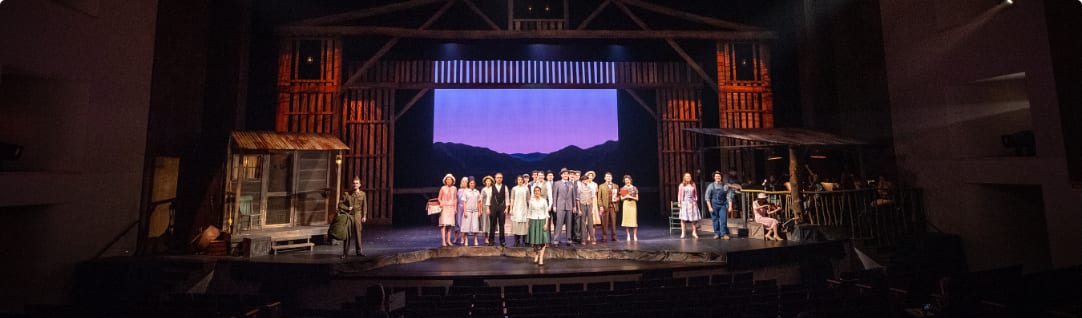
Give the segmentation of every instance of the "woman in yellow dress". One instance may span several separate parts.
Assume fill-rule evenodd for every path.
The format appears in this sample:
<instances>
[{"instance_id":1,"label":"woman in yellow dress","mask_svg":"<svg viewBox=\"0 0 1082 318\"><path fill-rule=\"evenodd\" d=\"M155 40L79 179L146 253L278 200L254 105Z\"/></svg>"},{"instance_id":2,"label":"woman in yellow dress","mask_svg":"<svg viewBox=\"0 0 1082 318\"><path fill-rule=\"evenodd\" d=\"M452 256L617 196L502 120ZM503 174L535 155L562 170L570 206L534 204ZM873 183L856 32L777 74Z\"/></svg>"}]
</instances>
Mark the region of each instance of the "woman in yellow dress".
<instances>
[{"instance_id":1,"label":"woman in yellow dress","mask_svg":"<svg viewBox=\"0 0 1082 318\"><path fill-rule=\"evenodd\" d=\"M639 192L636 187L632 185L632 179L630 175L623 175L624 186L619 191L620 198L623 202L623 217L621 226L625 228L626 238L629 241L637 241L637 230L638 226L637 221L637 202L639 198Z\"/></svg>"}]
</instances>

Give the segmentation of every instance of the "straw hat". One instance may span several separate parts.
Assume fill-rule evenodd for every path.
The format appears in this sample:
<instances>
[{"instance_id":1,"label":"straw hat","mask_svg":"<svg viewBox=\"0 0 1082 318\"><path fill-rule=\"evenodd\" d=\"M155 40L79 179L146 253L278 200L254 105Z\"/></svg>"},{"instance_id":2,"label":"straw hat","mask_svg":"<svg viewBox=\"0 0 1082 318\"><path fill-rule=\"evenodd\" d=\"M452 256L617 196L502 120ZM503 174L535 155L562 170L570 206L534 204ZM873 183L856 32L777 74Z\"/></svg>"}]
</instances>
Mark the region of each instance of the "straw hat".
<instances>
[{"instance_id":1,"label":"straw hat","mask_svg":"<svg viewBox=\"0 0 1082 318\"><path fill-rule=\"evenodd\" d=\"M441 180L445 181L449 178L453 180L454 182L455 178L452 174L449 173L445 175L445 177Z\"/></svg>"},{"instance_id":2,"label":"straw hat","mask_svg":"<svg viewBox=\"0 0 1082 318\"><path fill-rule=\"evenodd\" d=\"M587 176L590 176L592 179L592 177L596 177L596 173L593 171L588 171L584 174Z\"/></svg>"},{"instance_id":3,"label":"straw hat","mask_svg":"<svg viewBox=\"0 0 1082 318\"><path fill-rule=\"evenodd\" d=\"M757 199L767 199L767 195L764 193L760 193L757 195Z\"/></svg>"}]
</instances>

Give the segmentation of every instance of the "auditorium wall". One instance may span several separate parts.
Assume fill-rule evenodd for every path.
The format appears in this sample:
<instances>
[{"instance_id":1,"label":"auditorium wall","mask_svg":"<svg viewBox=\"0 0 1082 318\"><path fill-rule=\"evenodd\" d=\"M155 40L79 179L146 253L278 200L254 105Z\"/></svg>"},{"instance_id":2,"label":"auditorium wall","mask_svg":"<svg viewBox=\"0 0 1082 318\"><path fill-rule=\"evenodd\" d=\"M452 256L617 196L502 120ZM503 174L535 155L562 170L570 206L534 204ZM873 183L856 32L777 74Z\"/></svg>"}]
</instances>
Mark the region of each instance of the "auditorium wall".
<instances>
[{"instance_id":1,"label":"auditorium wall","mask_svg":"<svg viewBox=\"0 0 1082 318\"><path fill-rule=\"evenodd\" d=\"M1029 271L1070 266L1082 263L1076 244L1082 237L1075 227L1082 222L1078 209L1082 204L1082 192L1072 191L1068 178L1063 128L1061 122L1045 7L1047 1L1017 1L1012 5L980 0L943 1L925 0L885 0L880 2L894 143L901 182L924 189L930 230L961 235L971 271L1021 264ZM1011 149L999 148L1001 136L1029 128L1035 137L1035 156L1019 156Z\"/></svg>"},{"instance_id":2,"label":"auditorium wall","mask_svg":"<svg viewBox=\"0 0 1082 318\"><path fill-rule=\"evenodd\" d=\"M0 142L23 145L25 151L19 160L4 161L0 179L0 255L7 268L0 276L0 312L20 311L28 303L63 303L69 291L75 265L92 257L138 218L143 174L157 7L157 1L92 0L76 1L6 0L0 3ZM104 255L119 255L135 250L135 234L131 231Z\"/></svg>"}]
</instances>

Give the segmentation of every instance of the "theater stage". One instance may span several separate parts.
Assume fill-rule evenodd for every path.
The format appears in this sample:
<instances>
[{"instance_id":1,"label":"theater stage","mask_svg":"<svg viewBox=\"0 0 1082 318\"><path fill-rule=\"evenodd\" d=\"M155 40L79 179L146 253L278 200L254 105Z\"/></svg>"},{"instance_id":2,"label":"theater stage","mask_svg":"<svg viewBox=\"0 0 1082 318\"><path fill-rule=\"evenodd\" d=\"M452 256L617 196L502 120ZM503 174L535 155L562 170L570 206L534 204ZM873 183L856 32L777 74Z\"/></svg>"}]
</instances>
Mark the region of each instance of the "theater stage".
<instances>
[{"instance_id":1,"label":"theater stage","mask_svg":"<svg viewBox=\"0 0 1082 318\"><path fill-rule=\"evenodd\" d=\"M730 240L715 240L710 233L702 233L699 239L671 237L664 226L645 226L640 229L638 242L622 240L591 245L549 248L544 267L532 264L532 248L455 246L441 248L438 229L431 227L366 226L364 230L364 256L341 257L341 245L316 245L312 251L298 250L256 257L191 255L116 257L89 262L81 270L75 289L76 298L91 302L109 299L129 299L136 302L178 293L261 294L289 301L299 308L320 309L336 308L362 294L368 285L379 283L394 290L420 294L449 292L456 287L480 286L547 290L617 288L623 284L638 285L645 281L664 280L680 285L739 276L757 280L774 279L780 284L823 281L846 263L848 242L843 240L812 242L772 241L734 237Z\"/></svg>"},{"instance_id":2,"label":"theater stage","mask_svg":"<svg viewBox=\"0 0 1082 318\"><path fill-rule=\"evenodd\" d=\"M665 268L727 268L735 270L747 270L759 267L796 262L803 257L811 255L839 258L844 255L844 241L801 242L785 241L772 241L734 237L730 240L713 239L711 233L700 232L700 238L680 238L678 233L669 234L667 227L647 226L640 228L638 241L627 241L622 233L615 242L610 241L593 245L580 245L553 247L547 249L545 266L541 267L532 264L533 248L513 247L513 238L508 236L507 247L473 246L440 247L438 228L425 226L403 227L379 226L365 226L363 233L363 257L352 255L342 258L342 245L318 244L311 250L286 251L275 255L238 257L181 256L188 258L241 263L249 265L306 264L327 269L333 276L366 277L503 277L521 275L560 275L654 270Z\"/></svg>"}]
</instances>

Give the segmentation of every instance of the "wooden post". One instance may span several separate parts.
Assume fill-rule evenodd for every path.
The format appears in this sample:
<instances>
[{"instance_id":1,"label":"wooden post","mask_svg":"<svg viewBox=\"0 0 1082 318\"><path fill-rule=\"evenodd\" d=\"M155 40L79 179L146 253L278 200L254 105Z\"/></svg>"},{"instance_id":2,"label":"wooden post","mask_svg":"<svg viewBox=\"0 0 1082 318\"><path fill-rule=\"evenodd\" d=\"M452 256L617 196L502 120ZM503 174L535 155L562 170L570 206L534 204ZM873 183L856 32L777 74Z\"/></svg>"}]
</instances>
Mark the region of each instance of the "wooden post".
<instances>
[{"instance_id":1,"label":"wooden post","mask_svg":"<svg viewBox=\"0 0 1082 318\"><path fill-rule=\"evenodd\" d=\"M795 223L802 223L803 211L801 199L801 188L798 175L799 167L799 162L795 146L790 145L788 148L789 152L790 194L793 202L788 206L794 215Z\"/></svg>"}]
</instances>

